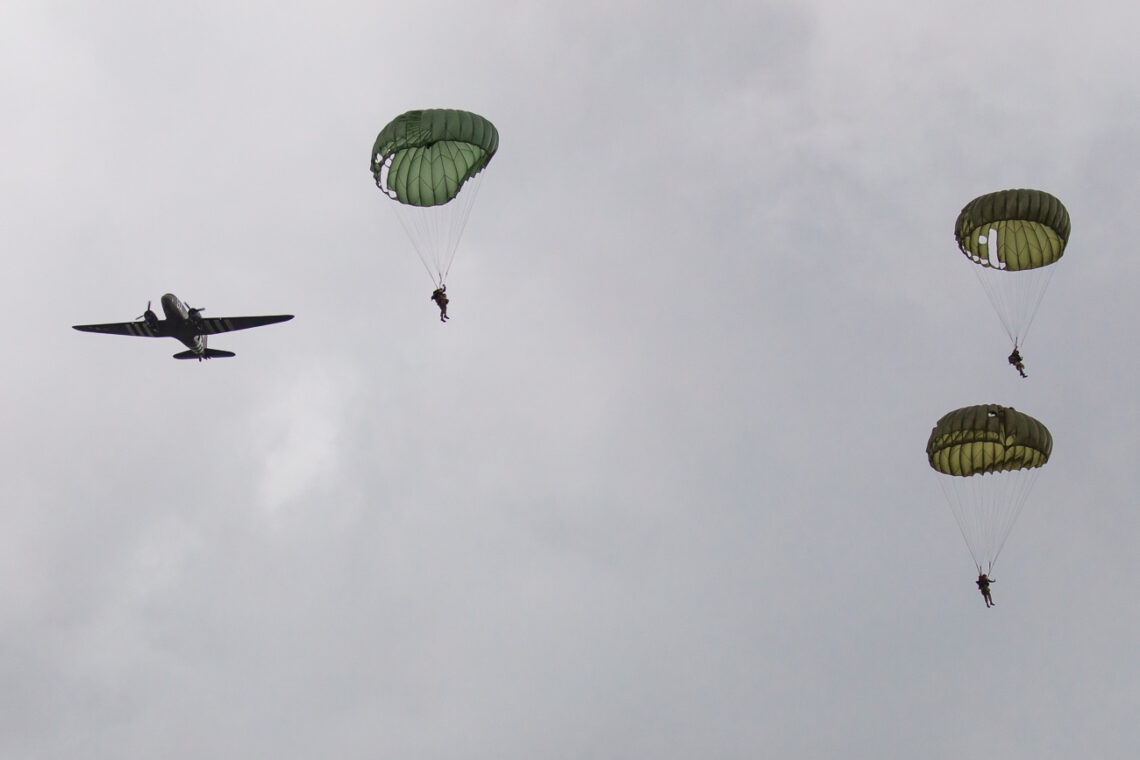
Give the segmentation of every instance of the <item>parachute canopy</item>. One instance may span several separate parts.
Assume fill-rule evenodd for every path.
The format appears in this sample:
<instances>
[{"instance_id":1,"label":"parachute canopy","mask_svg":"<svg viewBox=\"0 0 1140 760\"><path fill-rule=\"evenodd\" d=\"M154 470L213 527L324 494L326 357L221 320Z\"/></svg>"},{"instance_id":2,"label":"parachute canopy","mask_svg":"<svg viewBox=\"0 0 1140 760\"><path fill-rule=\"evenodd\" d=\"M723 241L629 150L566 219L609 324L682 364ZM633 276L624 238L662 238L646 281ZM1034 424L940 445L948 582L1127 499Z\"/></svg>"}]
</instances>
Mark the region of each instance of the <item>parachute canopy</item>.
<instances>
[{"instance_id":1,"label":"parachute canopy","mask_svg":"<svg viewBox=\"0 0 1140 760\"><path fill-rule=\"evenodd\" d=\"M1062 256L1070 234L1070 219L1066 208L1055 196L1043 191L1027 189L1011 189L983 195L968 203L961 211L955 225L955 236L960 250L978 265L1012 272L1047 266L1056 262ZM991 246L991 231L996 232L996 246Z\"/></svg>"},{"instance_id":2,"label":"parachute canopy","mask_svg":"<svg viewBox=\"0 0 1140 760\"><path fill-rule=\"evenodd\" d=\"M429 109L409 111L397 117L383 128L374 142L371 158L371 170L378 188L396 202L393 207L433 281L440 287L444 284L486 167L498 148L498 131L492 123L479 115L462 110Z\"/></svg>"},{"instance_id":3,"label":"parachute canopy","mask_svg":"<svg viewBox=\"0 0 1140 760\"><path fill-rule=\"evenodd\" d=\"M1063 255L1070 233L1070 218L1064 206L1054 195L1038 190L1012 189L983 195L968 203L959 214L955 226L955 237L959 248L976 266L974 270L1015 347L1022 345L1054 271L1053 266Z\"/></svg>"},{"instance_id":4,"label":"parachute canopy","mask_svg":"<svg viewBox=\"0 0 1140 760\"><path fill-rule=\"evenodd\" d=\"M926 448L930 467L940 474L939 481L979 572L990 572L1028 496L1040 467L1048 461L1052 450L1052 438L1047 428L1037 420L1010 407L990 404L962 408L944 415L933 428Z\"/></svg>"},{"instance_id":5,"label":"parachute canopy","mask_svg":"<svg viewBox=\"0 0 1140 760\"><path fill-rule=\"evenodd\" d=\"M382 129L373 146L371 169L378 187L395 200L404 204L421 207L442 205L454 199L466 182L486 167L498 148L498 131L491 122L476 114L467 111L446 109L411 110L397 117Z\"/></svg>"},{"instance_id":6,"label":"parachute canopy","mask_svg":"<svg viewBox=\"0 0 1140 760\"><path fill-rule=\"evenodd\" d=\"M1047 428L1037 420L1012 408L995 405L981 405L967 407L951 412L942 417L932 431L927 446L928 459L932 468L943 474L967 477L975 475L1039 467L1047 462L1052 448L1052 438Z\"/></svg>"}]
</instances>

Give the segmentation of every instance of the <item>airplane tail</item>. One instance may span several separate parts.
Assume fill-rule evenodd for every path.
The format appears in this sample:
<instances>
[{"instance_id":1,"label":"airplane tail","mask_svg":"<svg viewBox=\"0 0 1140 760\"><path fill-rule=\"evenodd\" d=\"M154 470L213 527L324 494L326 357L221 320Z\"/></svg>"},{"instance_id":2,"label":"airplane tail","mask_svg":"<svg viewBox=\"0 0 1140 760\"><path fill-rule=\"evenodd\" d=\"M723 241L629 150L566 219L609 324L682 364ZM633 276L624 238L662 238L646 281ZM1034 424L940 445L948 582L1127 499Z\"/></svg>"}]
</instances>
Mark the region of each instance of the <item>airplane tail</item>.
<instances>
[{"instance_id":1,"label":"airplane tail","mask_svg":"<svg viewBox=\"0 0 1140 760\"><path fill-rule=\"evenodd\" d=\"M183 360L198 359L198 360L214 358L234 357L236 353L228 351L216 349L206 348L201 355L189 350L174 354L172 358Z\"/></svg>"}]
</instances>

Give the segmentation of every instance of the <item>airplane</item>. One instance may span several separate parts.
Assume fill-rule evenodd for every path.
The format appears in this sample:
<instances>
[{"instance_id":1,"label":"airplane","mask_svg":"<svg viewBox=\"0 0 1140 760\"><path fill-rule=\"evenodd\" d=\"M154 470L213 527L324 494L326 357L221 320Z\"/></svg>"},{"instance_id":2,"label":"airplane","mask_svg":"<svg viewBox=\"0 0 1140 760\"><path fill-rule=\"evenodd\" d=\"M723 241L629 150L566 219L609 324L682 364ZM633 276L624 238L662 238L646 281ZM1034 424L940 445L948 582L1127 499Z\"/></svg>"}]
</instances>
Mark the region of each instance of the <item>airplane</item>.
<instances>
[{"instance_id":1,"label":"airplane","mask_svg":"<svg viewBox=\"0 0 1140 760\"><path fill-rule=\"evenodd\" d=\"M161 297L161 305L166 319L159 320L148 301L147 310L136 321L85 325L74 325L73 329L80 331L142 337L173 337L182 342L189 350L174 354L173 358L182 360L195 359L199 361L212 358L233 357L234 352L207 348L207 335L251 328L291 320L293 315L256 316L205 318L201 316L202 308L189 307L173 294L167 293Z\"/></svg>"}]
</instances>

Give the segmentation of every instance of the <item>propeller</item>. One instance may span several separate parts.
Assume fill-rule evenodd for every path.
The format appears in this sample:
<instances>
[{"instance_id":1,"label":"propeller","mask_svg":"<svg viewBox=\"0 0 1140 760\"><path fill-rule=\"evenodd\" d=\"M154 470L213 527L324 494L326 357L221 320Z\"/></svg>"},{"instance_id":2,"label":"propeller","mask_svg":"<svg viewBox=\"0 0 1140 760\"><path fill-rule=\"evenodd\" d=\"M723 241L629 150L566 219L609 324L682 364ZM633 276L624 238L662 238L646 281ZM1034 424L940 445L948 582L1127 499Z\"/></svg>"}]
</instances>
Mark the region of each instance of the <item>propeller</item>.
<instances>
[{"instance_id":1,"label":"propeller","mask_svg":"<svg viewBox=\"0 0 1140 760\"><path fill-rule=\"evenodd\" d=\"M147 308L143 315L138 318L144 320L151 329L155 329L159 322L158 318L154 311L152 310L150 301L148 301Z\"/></svg>"},{"instance_id":2,"label":"propeller","mask_svg":"<svg viewBox=\"0 0 1140 760\"><path fill-rule=\"evenodd\" d=\"M201 336L203 349L207 348L207 328L205 323L200 314L204 309L200 307L191 307L187 305L187 315L188 321L193 327L196 333ZM203 357L199 355L199 362Z\"/></svg>"}]
</instances>

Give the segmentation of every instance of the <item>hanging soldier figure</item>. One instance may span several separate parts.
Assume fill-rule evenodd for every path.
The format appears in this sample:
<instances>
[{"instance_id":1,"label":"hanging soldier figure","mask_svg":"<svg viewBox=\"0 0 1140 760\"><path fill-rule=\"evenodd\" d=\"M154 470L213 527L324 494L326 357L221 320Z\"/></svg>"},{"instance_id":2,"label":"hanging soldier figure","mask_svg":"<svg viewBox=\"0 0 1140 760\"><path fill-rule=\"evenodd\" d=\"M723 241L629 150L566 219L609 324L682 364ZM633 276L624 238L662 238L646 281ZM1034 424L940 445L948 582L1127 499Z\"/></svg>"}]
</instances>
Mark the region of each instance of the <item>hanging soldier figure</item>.
<instances>
[{"instance_id":1,"label":"hanging soldier figure","mask_svg":"<svg viewBox=\"0 0 1140 760\"><path fill-rule=\"evenodd\" d=\"M1015 348L1008 358L1008 362L1017 369L1022 378L1026 378L1027 376L1022 358L1015 343Z\"/></svg>"},{"instance_id":2,"label":"hanging soldier figure","mask_svg":"<svg viewBox=\"0 0 1140 760\"><path fill-rule=\"evenodd\" d=\"M976 582L986 604L987 608L995 606L991 596L990 584L996 582L996 579L991 579L984 573L980 573Z\"/></svg>"},{"instance_id":3,"label":"hanging soldier figure","mask_svg":"<svg viewBox=\"0 0 1140 760\"><path fill-rule=\"evenodd\" d=\"M446 286L442 285L433 291L430 299L436 303L440 310L440 316L441 322L446 322L449 318L447 314L447 307L449 300L446 294Z\"/></svg>"}]
</instances>

